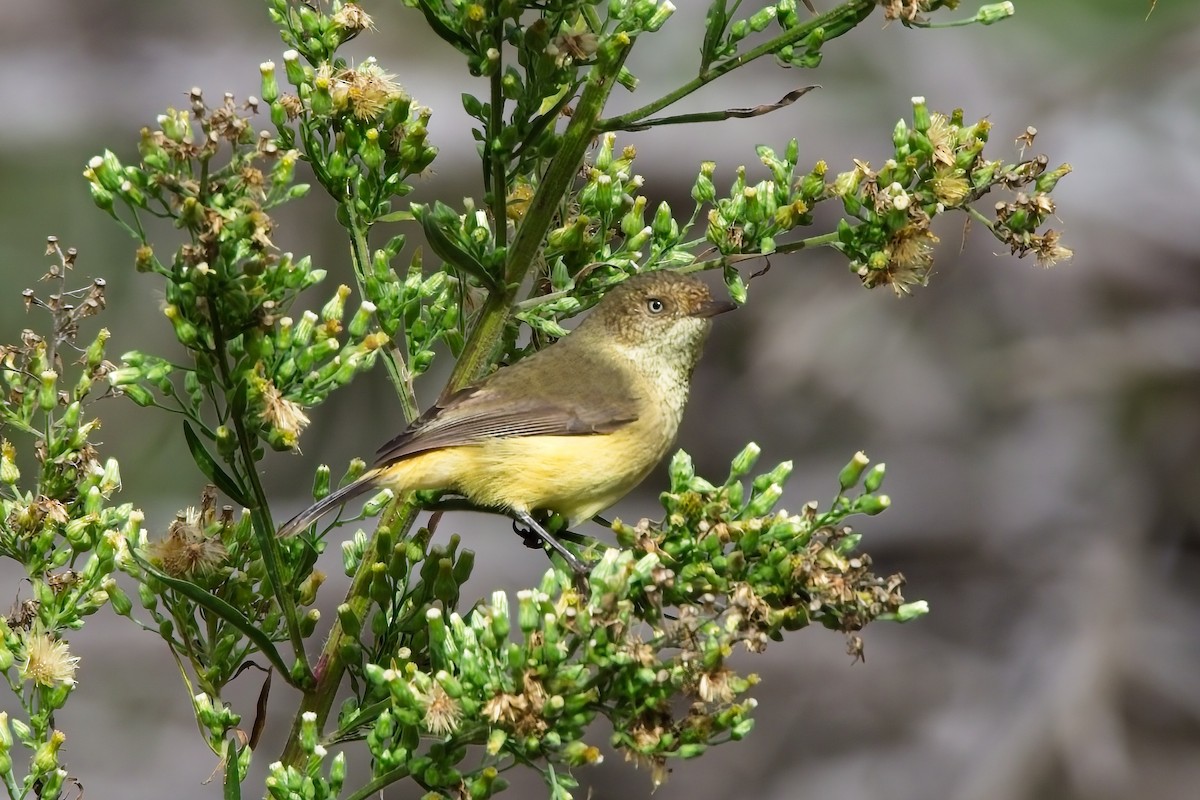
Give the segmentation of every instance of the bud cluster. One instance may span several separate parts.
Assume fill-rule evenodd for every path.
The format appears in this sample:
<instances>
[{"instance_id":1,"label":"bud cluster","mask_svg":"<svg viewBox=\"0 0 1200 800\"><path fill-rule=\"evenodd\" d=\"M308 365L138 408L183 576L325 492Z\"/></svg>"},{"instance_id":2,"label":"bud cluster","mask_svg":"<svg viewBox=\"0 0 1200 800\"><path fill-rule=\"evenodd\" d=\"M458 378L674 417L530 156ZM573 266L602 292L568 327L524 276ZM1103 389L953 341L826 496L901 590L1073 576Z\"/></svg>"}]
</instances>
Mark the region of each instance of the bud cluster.
<instances>
[{"instance_id":1,"label":"bud cluster","mask_svg":"<svg viewBox=\"0 0 1200 800\"><path fill-rule=\"evenodd\" d=\"M715 62L737 57L744 39L774 27L785 34L796 29L804 22L796 0L779 0L755 11L746 18L733 19L738 4L723 2L712 3L708 11L702 48L703 65L707 66ZM780 65L802 68L814 68L820 65L821 47L829 36L830 30L821 25L806 33L795 42L784 45L774 53ZM834 20L835 35L840 35L840 25ZM811 12L811 0L802 0Z\"/></svg>"},{"instance_id":2,"label":"bud cluster","mask_svg":"<svg viewBox=\"0 0 1200 800\"><path fill-rule=\"evenodd\" d=\"M712 183L713 165L703 165L693 188L693 197L700 203L711 203L712 207L707 216L706 239L724 255L743 253L771 254L777 250L777 238L796 227L812 225L811 209L824 195L825 163L820 161L805 173L798 173L799 146L797 139L791 139L781 157L769 146L761 145L756 149L761 163L771 172L771 178L751 184L747 181L745 166L739 166L727 196L717 199ZM735 270L727 266L725 278L736 302L745 302L745 286Z\"/></svg>"}]
</instances>

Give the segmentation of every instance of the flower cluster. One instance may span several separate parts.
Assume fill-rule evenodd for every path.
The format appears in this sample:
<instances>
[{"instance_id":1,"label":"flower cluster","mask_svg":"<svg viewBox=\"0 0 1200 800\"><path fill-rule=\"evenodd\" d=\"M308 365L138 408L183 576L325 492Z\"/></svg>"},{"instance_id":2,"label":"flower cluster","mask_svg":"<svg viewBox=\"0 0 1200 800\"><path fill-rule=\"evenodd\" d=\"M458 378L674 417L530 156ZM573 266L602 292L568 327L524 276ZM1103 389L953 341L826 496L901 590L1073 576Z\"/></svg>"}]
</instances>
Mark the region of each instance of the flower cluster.
<instances>
[{"instance_id":1,"label":"flower cluster","mask_svg":"<svg viewBox=\"0 0 1200 800\"><path fill-rule=\"evenodd\" d=\"M87 617L109 603L118 612L131 608L131 600L112 578L127 551L126 539L138 536L142 515L128 504L112 503L122 481L116 460L102 458L91 438L100 424L90 404L106 387L105 377L115 368L104 358L109 332L101 328L89 342L79 340L82 326L105 307L105 282L97 278L81 288L70 288L68 277L78 258L75 249L62 249L55 236L48 239L47 255L54 259L44 278L48 291L24 290L25 309L48 314L47 333L23 330L19 344L0 344L0 452L0 556L20 565L31 593L0 620L0 668L13 688L23 717L0 713L0 783L28 795L36 785L44 796L57 796L68 774L58 754L65 735L54 727L55 716L75 689L78 657L72 654L65 634L82 626ZM13 772L13 737L33 753L27 773L19 779Z\"/></svg>"},{"instance_id":2,"label":"flower cluster","mask_svg":"<svg viewBox=\"0 0 1200 800\"><path fill-rule=\"evenodd\" d=\"M375 305L363 304L349 324L349 342L340 344L348 290L341 286L320 312L304 311L296 321L288 312L299 293L324 279L325 271L312 268L310 259L278 253L270 237L274 224L267 210L307 191L304 185L293 185L297 151L283 150L268 133L255 134L250 124L256 101L240 109L228 94L216 108L208 107L199 89L192 89L189 111L169 110L159 118L160 129L142 131L140 166L123 166L112 152L93 158L85 172L97 203L117 217L113 198L121 200L132 220L129 230L139 241L137 268L165 277L165 314L178 340L194 358L194 367L180 367L163 358L135 351L124 355L122 367L108 375L109 382L140 405L164 404L185 413L222 448L234 447L231 433L199 424L208 386L216 384L230 392L242 380L247 387L245 401L259 422L259 434L275 449L293 449L307 420L301 408L321 400L374 362L377 352L389 339L372 330ZM139 211L175 219L192 237L165 263L159 259L143 232ZM229 148L229 160L221 166L214 163L222 144Z\"/></svg>"},{"instance_id":3,"label":"flower cluster","mask_svg":"<svg viewBox=\"0 0 1200 800\"><path fill-rule=\"evenodd\" d=\"M900 593L903 577L874 575L868 555L856 552L859 539L842 521L851 514L879 514L890 502L879 491L885 470L858 453L839 476L839 495L826 512L809 503L798 516L773 511L791 466L784 463L744 484L759 452L753 444L736 457L721 487L696 476L685 453L674 458L663 523L613 524L621 548L606 549L589 576L590 592L582 596L563 573L550 570L538 588L515 593L515 609L504 591L464 615L453 610L471 565L456 554L457 538L446 548L430 547L428 530L407 542L382 533L390 560L378 562L372 594L381 609L368 626L347 606L338 610L342 627L359 638L369 626L373 638L357 640L355 661L370 687L366 695L343 706L337 731L322 741L312 728L304 746L312 765L308 773L276 767L276 786L311 785L319 798L332 780L311 778L332 742L351 736L364 737L372 755L374 786L411 775L428 790L482 799L505 788L500 774L512 763L545 763L543 773L555 797L568 797L576 784L569 769L601 761L601 749L588 741L591 722L606 716L613 730L609 744L627 758L649 767L654 785L666 779L668 759L696 757L717 742L741 739L751 731L756 675L739 673L729 661L736 644L758 653L770 642L813 621L848 635L854 655L861 656L860 629L875 619L908 620L925 612L924 603L905 603ZM346 546L348 572L371 552L362 536Z\"/></svg>"},{"instance_id":4,"label":"flower cluster","mask_svg":"<svg viewBox=\"0 0 1200 800\"><path fill-rule=\"evenodd\" d=\"M927 109L924 98L915 97L912 127L899 120L893 132L894 155L877 170L858 160L853 170L837 175L828 188L829 195L840 198L848 217L839 224L837 246L850 260L850 267L867 287L887 285L900 295L926 283L933 265L933 246L938 240L930 228L933 218L952 210L964 210L981 221L1018 256L1033 252L1046 267L1071 256L1070 250L1060 245L1058 232L1051 230L1038 235L1037 230L1055 210L1050 191L1072 168L1066 164L1050 171L1045 155L1013 163L984 159L983 152L991 127L987 119L966 126L961 109L948 116ZM997 222L986 221L969 205L995 189L1032 190L1032 194L1019 193L1014 201L997 203ZM1033 137L1027 134L1022 140L1031 143Z\"/></svg>"}]
</instances>

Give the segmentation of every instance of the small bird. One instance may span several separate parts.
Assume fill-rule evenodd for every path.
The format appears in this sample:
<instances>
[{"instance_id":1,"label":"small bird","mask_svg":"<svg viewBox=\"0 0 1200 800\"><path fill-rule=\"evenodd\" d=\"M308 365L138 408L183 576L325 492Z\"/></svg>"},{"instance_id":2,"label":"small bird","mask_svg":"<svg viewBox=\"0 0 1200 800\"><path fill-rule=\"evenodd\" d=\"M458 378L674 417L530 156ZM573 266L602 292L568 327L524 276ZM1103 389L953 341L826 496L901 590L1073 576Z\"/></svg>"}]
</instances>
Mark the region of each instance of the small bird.
<instances>
[{"instance_id":1,"label":"small bird","mask_svg":"<svg viewBox=\"0 0 1200 800\"><path fill-rule=\"evenodd\" d=\"M533 512L555 512L572 524L590 519L620 499L641 482L673 445L688 396L690 380L715 315L734 309L734 303L714 300L706 285L694 277L661 269L633 276L611 290L573 332L542 350L445 398L378 450L376 464L356 480L320 500L281 526L279 536L291 536L352 498L381 487L399 493L415 490L444 490L459 494L475 505L497 509L516 517L580 573L585 567L534 519Z\"/></svg>"}]
</instances>

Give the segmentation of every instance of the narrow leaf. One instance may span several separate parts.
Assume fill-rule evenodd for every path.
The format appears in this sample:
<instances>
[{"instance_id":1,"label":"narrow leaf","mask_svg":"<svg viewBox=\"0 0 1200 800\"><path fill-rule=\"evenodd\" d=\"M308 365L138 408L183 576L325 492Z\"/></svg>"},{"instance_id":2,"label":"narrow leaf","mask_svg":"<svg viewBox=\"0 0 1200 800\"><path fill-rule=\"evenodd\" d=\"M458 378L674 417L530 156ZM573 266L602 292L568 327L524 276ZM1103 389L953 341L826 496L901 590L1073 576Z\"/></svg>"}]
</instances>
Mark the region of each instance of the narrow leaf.
<instances>
[{"instance_id":1,"label":"narrow leaf","mask_svg":"<svg viewBox=\"0 0 1200 800\"><path fill-rule=\"evenodd\" d=\"M247 499L244 491L233 478L220 467L208 451L190 424L185 420L183 424L185 437L188 447L195 462L202 473L221 491L232 500L242 506L248 508L253 506Z\"/></svg>"},{"instance_id":2,"label":"narrow leaf","mask_svg":"<svg viewBox=\"0 0 1200 800\"><path fill-rule=\"evenodd\" d=\"M260 629L231 604L190 582L170 576L155 567L140 554L136 548L130 548L131 555L141 568L166 585L232 625L256 646L263 655L283 676L291 674L271 639Z\"/></svg>"}]
</instances>

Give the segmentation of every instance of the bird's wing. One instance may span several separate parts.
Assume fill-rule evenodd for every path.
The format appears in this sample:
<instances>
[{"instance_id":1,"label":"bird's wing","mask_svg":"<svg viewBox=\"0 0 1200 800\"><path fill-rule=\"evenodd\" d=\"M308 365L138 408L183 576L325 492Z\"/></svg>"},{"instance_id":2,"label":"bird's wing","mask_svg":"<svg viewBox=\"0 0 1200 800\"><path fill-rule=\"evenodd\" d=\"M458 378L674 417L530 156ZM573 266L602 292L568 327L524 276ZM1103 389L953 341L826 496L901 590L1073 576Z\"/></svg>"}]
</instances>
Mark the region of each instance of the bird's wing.
<instances>
[{"instance_id":1,"label":"bird's wing","mask_svg":"<svg viewBox=\"0 0 1200 800\"><path fill-rule=\"evenodd\" d=\"M601 394L611 398L602 402L587 377L573 376L572 390L551 392L557 397L549 398L543 393L529 393L528 385L517 391L526 377L519 364L506 368L478 386L466 388L450 396L443 404L432 407L406 430L381 447L377 453L377 465L391 463L421 451L474 444L486 439L546 435L580 435L609 433L637 419L636 399L630 392L618 392L615 398L611 388Z\"/></svg>"}]
</instances>

